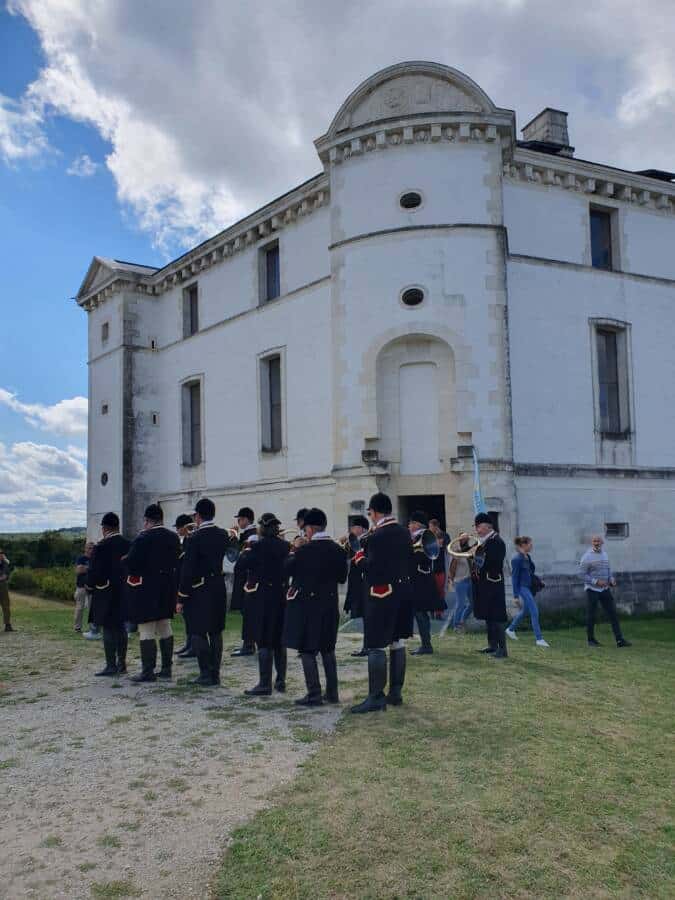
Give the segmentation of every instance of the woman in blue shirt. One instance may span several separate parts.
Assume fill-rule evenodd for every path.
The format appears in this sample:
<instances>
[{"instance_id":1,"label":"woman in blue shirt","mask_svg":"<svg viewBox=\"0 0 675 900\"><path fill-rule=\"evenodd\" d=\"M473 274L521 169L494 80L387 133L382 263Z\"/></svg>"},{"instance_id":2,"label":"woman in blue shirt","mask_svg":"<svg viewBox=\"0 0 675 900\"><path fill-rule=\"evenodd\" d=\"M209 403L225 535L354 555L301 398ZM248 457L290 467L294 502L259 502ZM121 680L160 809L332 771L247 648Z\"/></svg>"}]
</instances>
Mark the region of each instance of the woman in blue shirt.
<instances>
[{"instance_id":1,"label":"woman in blue shirt","mask_svg":"<svg viewBox=\"0 0 675 900\"><path fill-rule=\"evenodd\" d=\"M520 599L521 605L519 611L506 630L506 634L509 638L517 640L516 629L526 614L530 615L532 626L535 636L535 642L538 647L548 648L550 645L544 639L540 628L538 607L532 591L532 577L535 571L535 566L530 556L533 544L531 538L527 536L515 537L514 543L518 551L512 559L511 564L513 592L514 599Z\"/></svg>"}]
</instances>

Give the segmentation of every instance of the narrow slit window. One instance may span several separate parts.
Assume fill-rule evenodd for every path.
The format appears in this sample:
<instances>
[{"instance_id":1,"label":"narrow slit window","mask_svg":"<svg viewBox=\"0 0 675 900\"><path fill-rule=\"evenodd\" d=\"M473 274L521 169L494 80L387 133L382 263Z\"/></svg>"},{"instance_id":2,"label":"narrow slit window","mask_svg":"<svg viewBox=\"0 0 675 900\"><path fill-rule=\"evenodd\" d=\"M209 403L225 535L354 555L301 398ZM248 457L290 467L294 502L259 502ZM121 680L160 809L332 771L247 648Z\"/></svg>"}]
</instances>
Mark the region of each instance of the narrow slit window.
<instances>
[{"instance_id":1,"label":"narrow slit window","mask_svg":"<svg viewBox=\"0 0 675 900\"><path fill-rule=\"evenodd\" d=\"M202 434L201 411L201 384L198 380L183 385L182 394L183 413L182 417L183 433L183 464L187 466L194 466L200 464L202 460Z\"/></svg>"},{"instance_id":2,"label":"narrow slit window","mask_svg":"<svg viewBox=\"0 0 675 900\"><path fill-rule=\"evenodd\" d=\"M596 334L598 381L598 404L600 432L604 436L616 439L626 437L630 431L627 347L626 329L597 327Z\"/></svg>"},{"instance_id":3,"label":"narrow slit window","mask_svg":"<svg viewBox=\"0 0 675 900\"><path fill-rule=\"evenodd\" d=\"M609 210L591 209L590 214L591 254L593 267L608 270L613 269L612 246L612 214Z\"/></svg>"},{"instance_id":4,"label":"narrow slit window","mask_svg":"<svg viewBox=\"0 0 675 900\"><path fill-rule=\"evenodd\" d=\"M199 295L197 282L184 289L183 295L183 337L187 338L199 331Z\"/></svg>"},{"instance_id":5,"label":"narrow slit window","mask_svg":"<svg viewBox=\"0 0 675 900\"><path fill-rule=\"evenodd\" d=\"M278 241L273 243L262 248L260 252L261 256L260 265L261 287L260 293L262 302L270 301L280 296L280 254Z\"/></svg>"},{"instance_id":6,"label":"narrow slit window","mask_svg":"<svg viewBox=\"0 0 675 900\"><path fill-rule=\"evenodd\" d=\"M262 450L268 452L281 452L283 442L282 425L282 385L281 358L278 354L262 360L261 369L261 392L262 428Z\"/></svg>"}]
</instances>

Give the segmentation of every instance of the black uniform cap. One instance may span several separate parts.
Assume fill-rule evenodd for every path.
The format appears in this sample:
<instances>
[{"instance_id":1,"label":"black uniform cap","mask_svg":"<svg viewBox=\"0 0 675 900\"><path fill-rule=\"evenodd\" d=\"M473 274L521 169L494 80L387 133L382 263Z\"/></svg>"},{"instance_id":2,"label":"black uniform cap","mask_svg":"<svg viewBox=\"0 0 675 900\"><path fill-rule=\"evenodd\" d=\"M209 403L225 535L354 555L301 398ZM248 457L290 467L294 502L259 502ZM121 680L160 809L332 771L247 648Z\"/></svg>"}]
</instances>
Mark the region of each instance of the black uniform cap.
<instances>
[{"instance_id":1,"label":"black uniform cap","mask_svg":"<svg viewBox=\"0 0 675 900\"><path fill-rule=\"evenodd\" d=\"M101 526L109 529L118 530L120 525L119 518L116 513L112 512L108 512L103 515L101 522Z\"/></svg>"},{"instance_id":2,"label":"black uniform cap","mask_svg":"<svg viewBox=\"0 0 675 900\"><path fill-rule=\"evenodd\" d=\"M327 522L327 518L325 514L321 509L316 508L312 508L307 510L304 517L304 524L322 529L325 529Z\"/></svg>"},{"instance_id":3,"label":"black uniform cap","mask_svg":"<svg viewBox=\"0 0 675 900\"><path fill-rule=\"evenodd\" d=\"M269 528L281 525L280 520L272 513L264 513L258 521L258 524L263 527Z\"/></svg>"},{"instance_id":4,"label":"black uniform cap","mask_svg":"<svg viewBox=\"0 0 675 900\"><path fill-rule=\"evenodd\" d=\"M490 517L487 513L480 513L475 516L474 525L477 526L481 524L488 524L493 525L492 519Z\"/></svg>"},{"instance_id":5,"label":"black uniform cap","mask_svg":"<svg viewBox=\"0 0 675 900\"><path fill-rule=\"evenodd\" d=\"M187 514L181 514L177 516L174 527L178 529L186 526L193 523L193 519L191 515Z\"/></svg>"},{"instance_id":6,"label":"black uniform cap","mask_svg":"<svg viewBox=\"0 0 675 900\"><path fill-rule=\"evenodd\" d=\"M408 517L408 522L416 522L425 528L428 528L428 520L427 516L425 512L420 510L414 510Z\"/></svg>"},{"instance_id":7,"label":"black uniform cap","mask_svg":"<svg viewBox=\"0 0 675 900\"><path fill-rule=\"evenodd\" d=\"M160 505L155 503L156 504L151 504L146 508L144 513L144 517L150 521L159 523L163 522L163 513L162 509Z\"/></svg>"},{"instance_id":8,"label":"black uniform cap","mask_svg":"<svg viewBox=\"0 0 675 900\"><path fill-rule=\"evenodd\" d=\"M353 517L351 521L351 527L355 526L359 526L367 530L369 529L369 523L367 517L358 515Z\"/></svg>"},{"instance_id":9,"label":"black uniform cap","mask_svg":"<svg viewBox=\"0 0 675 900\"><path fill-rule=\"evenodd\" d=\"M204 520L211 520L214 518L216 510L215 504L209 498L201 498L195 505L195 513L199 514Z\"/></svg>"},{"instance_id":10,"label":"black uniform cap","mask_svg":"<svg viewBox=\"0 0 675 900\"><path fill-rule=\"evenodd\" d=\"M234 518L246 518L250 521L253 522L255 518L254 512L251 508L247 507L241 507Z\"/></svg>"},{"instance_id":11,"label":"black uniform cap","mask_svg":"<svg viewBox=\"0 0 675 900\"><path fill-rule=\"evenodd\" d=\"M390 497L381 491L371 496L368 508L373 511L386 515L390 514L392 511L392 505Z\"/></svg>"}]
</instances>

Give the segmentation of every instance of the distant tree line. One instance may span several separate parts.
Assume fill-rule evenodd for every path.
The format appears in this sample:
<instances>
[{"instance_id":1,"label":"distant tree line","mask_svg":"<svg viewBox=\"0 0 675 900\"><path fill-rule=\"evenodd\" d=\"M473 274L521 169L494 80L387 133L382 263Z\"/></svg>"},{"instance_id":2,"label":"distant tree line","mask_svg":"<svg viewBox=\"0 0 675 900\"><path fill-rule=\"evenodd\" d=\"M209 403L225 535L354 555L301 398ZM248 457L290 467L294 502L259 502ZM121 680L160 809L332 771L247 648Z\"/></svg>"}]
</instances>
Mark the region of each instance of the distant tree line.
<instances>
[{"instance_id":1,"label":"distant tree line","mask_svg":"<svg viewBox=\"0 0 675 900\"><path fill-rule=\"evenodd\" d=\"M77 558L83 551L85 540L83 532L63 531L50 530L39 534L22 534L0 535L0 546L8 557L13 568L31 568L46 569L72 566Z\"/></svg>"}]
</instances>

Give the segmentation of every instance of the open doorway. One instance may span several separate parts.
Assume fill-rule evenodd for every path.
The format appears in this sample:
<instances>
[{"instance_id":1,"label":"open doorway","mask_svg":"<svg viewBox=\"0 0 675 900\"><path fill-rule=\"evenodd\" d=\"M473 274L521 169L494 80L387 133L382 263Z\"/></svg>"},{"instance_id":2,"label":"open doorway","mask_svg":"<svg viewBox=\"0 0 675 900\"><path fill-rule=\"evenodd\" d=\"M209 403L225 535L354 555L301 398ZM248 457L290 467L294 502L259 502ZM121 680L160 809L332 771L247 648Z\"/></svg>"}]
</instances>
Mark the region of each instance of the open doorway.
<instances>
[{"instance_id":1,"label":"open doorway","mask_svg":"<svg viewBox=\"0 0 675 900\"><path fill-rule=\"evenodd\" d=\"M446 530L445 507L445 500L444 495L408 495L406 496L399 496L398 500L399 506L399 521L403 524L407 524L407 519L408 515L416 510L420 510L424 511L429 519L438 519L443 530Z\"/></svg>"}]
</instances>

